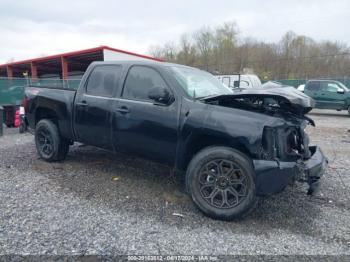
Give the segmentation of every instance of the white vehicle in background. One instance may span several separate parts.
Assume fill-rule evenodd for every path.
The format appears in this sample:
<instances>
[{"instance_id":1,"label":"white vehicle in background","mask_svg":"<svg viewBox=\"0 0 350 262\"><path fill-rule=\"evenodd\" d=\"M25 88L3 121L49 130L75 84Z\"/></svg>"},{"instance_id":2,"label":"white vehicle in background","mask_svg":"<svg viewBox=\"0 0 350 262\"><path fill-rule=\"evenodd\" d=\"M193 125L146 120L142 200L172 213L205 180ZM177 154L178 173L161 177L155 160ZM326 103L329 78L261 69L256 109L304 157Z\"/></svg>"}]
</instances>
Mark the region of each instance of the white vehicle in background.
<instances>
[{"instance_id":1,"label":"white vehicle in background","mask_svg":"<svg viewBox=\"0 0 350 262\"><path fill-rule=\"evenodd\" d=\"M302 84L298 86L297 89L298 90L302 92L304 92L305 84Z\"/></svg>"},{"instance_id":2,"label":"white vehicle in background","mask_svg":"<svg viewBox=\"0 0 350 262\"><path fill-rule=\"evenodd\" d=\"M240 89L257 88L261 88L262 86L261 82L258 76L257 75L249 74L235 74L231 75L216 75L217 78L225 85L231 88L232 89Z\"/></svg>"}]
</instances>

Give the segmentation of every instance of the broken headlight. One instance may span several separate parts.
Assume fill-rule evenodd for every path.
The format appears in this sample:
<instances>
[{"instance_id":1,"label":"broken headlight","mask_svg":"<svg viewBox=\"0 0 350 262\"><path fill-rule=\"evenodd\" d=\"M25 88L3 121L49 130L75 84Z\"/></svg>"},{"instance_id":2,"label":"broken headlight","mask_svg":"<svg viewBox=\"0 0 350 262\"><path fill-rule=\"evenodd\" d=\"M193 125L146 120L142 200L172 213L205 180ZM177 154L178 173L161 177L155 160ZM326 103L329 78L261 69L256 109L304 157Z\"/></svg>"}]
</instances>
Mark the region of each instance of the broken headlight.
<instances>
[{"instance_id":1,"label":"broken headlight","mask_svg":"<svg viewBox=\"0 0 350 262\"><path fill-rule=\"evenodd\" d=\"M265 127L263 132L262 147L262 158L265 159L272 160L277 159L283 161L294 161L298 159L307 159L310 155L308 145L309 141L308 137L304 131L299 127L282 126L278 128Z\"/></svg>"}]
</instances>

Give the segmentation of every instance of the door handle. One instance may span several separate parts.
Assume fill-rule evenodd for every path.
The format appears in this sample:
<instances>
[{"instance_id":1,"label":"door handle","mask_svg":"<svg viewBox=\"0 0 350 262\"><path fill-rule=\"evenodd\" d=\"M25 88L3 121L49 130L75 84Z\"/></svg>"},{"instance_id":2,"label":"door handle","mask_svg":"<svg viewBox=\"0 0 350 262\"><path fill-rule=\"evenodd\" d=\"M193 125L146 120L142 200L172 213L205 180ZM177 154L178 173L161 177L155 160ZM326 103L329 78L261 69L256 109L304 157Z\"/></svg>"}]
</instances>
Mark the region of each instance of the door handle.
<instances>
[{"instance_id":1,"label":"door handle","mask_svg":"<svg viewBox=\"0 0 350 262\"><path fill-rule=\"evenodd\" d=\"M121 113L124 114L131 112L130 111L128 107L124 106L117 108L116 111Z\"/></svg>"},{"instance_id":2,"label":"door handle","mask_svg":"<svg viewBox=\"0 0 350 262\"><path fill-rule=\"evenodd\" d=\"M87 106L88 105L86 101L84 100L80 102L75 103L77 104L75 105L83 106Z\"/></svg>"}]
</instances>

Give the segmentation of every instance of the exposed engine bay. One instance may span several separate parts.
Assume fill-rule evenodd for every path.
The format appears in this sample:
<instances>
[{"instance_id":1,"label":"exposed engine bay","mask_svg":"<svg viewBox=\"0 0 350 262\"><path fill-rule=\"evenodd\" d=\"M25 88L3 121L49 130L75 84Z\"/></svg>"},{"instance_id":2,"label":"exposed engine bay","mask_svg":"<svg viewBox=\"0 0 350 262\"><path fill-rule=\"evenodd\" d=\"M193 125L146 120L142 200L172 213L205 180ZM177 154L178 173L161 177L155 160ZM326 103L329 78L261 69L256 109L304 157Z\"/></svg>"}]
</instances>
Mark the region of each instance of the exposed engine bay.
<instances>
[{"instance_id":1,"label":"exposed engine bay","mask_svg":"<svg viewBox=\"0 0 350 262\"><path fill-rule=\"evenodd\" d=\"M314 121L304 115L313 109L315 102L309 97L291 87L285 87L283 88L271 88L266 90L262 89L251 89L229 95L224 95L208 97L203 99L206 103L213 104L261 113L263 113L274 116L279 113L283 113L284 117L289 115L308 120L314 126Z\"/></svg>"},{"instance_id":2,"label":"exposed engine bay","mask_svg":"<svg viewBox=\"0 0 350 262\"><path fill-rule=\"evenodd\" d=\"M251 89L229 95L214 96L203 99L206 103L222 106L234 108L266 114L275 117L280 117L295 123L294 126L286 124L283 126L276 128L265 127L263 134L261 159L274 159L294 161L298 159L309 159L311 154L308 147L309 139L307 135L304 131L307 123L315 125L314 121L305 115L314 107L314 101L309 97L291 87L279 87L281 88L257 89Z\"/></svg>"}]
</instances>

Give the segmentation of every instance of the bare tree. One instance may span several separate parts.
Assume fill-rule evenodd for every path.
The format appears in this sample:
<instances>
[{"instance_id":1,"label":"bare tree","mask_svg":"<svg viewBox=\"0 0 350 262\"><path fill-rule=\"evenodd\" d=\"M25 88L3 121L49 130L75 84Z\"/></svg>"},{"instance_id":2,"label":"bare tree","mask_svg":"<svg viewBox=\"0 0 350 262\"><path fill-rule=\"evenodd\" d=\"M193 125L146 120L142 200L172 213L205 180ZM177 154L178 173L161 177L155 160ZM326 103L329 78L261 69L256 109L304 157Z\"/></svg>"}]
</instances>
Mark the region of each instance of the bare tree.
<instances>
[{"instance_id":1,"label":"bare tree","mask_svg":"<svg viewBox=\"0 0 350 262\"><path fill-rule=\"evenodd\" d=\"M254 70L263 80L274 79L296 79L322 77L350 77L350 50L349 46L343 43L331 41L316 42L312 38L302 35L298 35L291 31L286 32L278 43L268 43L249 38L240 39L237 25L233 22L228 22L214 28L208 27L203 27L191 34L183 34L177 44L170 42L162 46L154 46L150 48L150 52L153 56L161 58L165 60L198 67L208 71L228 74L240 72L248 68Z\"/></svg>"},{"instance_id":2,"label":"bare tree","mask_svg":"<svg viewBox=\"0 0 350 262\"><path fill-rule=\"evenodd\" d=\"M198 31L194 33L193 37L195 41L197 49L198 49L200 55L199 58L200 63L205 66L205 69L209 70L209 65L212 52L213 48L213 44L214 36L212 30L208 27L204 27Z\"/></svg>"}]
</instances>

